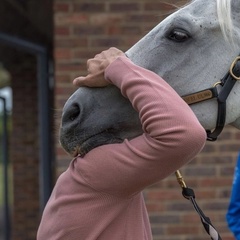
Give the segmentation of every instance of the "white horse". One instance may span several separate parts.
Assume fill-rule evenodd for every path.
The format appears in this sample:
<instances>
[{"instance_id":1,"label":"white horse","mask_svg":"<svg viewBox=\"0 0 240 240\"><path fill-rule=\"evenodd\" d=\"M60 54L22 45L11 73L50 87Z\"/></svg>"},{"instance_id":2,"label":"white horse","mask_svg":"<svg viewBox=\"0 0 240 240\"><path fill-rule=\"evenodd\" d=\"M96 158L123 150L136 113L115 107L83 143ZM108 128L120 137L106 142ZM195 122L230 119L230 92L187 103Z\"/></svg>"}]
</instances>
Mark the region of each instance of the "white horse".
<instances>
[{"instance_id":1,"label":"white horse","mask_svg":"<svg viewBox=\"0 0 240 240\"><path fill-rule=\"evenodd\" d=\"M127 55L132 61L141 66L155 72L161 76L182 96L208 88L212 86L222 78L228 71L231 64L240 52L240 0L194 0L189 4L168 17L153 29L136 44L127 51ZM192 108L202 125L207 129L211 129L215 128L218 111L217 102L215 99L192 105ZM227 100L226 124L231 124L240 129L240 81L237 81Z\"/></svg>"},{"instance_id":2,"label":"white horse","mask_svg":"<svg viewBox=\"0 0 240 240\"><path fill-rule=\"evenodd\" d=\"M161 76L182 96L210 88L217 82L217 91L221 92L223 88L218 82L229 72L230 66L240 51L240 0L194 0L189 4L172 14L159 24L125 53L131 60L142 67L152 70ZM137 114L126 99L122 97L117 88L113 87L105 88L81 88L74 93L67 102L63 110L62 123L60 134L60 140L65 150L75 156L80 145L84 153L99 145L116 142L121 142L125 138L131 138L142 133L140 123ZM218 115L225 115L225 109L218 110L218 101L215 98L190 105L192 109L205 129L211 130L216 128ZM222 125L230 124L240 129L240 80L238 71L233 88L229 90L226 107L226 118L219 120ZM102 115L108 108L108 114ZM240 64L237 58L236 65ZM202 95L206 95L205 91Z\"/></svg>"}]
</instances>

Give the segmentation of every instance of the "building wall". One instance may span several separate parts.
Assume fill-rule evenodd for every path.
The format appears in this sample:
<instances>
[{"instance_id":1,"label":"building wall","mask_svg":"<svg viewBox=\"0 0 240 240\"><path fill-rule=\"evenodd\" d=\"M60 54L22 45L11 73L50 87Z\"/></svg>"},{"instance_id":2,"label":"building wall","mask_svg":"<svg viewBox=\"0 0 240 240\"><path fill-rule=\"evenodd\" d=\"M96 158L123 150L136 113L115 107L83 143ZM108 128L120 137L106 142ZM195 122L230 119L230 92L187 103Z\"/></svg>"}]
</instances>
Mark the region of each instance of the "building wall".
<instances>
[{"instance_id":1,"label":"building wall","mask_svg":"<svg viewBox=\"0 0 240 240\"><path fill-rule=\"evenodd\" d=\"M86 60L100 51L113 46L126 50L143 36L175 8L169 3L179 5L184 2L178 1L130 0L126 1L108 0L97 1L93 0L54 0L54 23L55 27L54 34L55 80L56 138L63 104L75 89L72 85L72 81L75 77L86 73ZM207 143L202 153L187 166L182 168L182 172L188 185L194 188L200 206L210 218L225 240L234 239L226 226L225 215L227 210L235 161L240 145L239 146L240 133L233 128L227 127L217 142ZM204 240L208 238L201 224L198 216L193 209L189 201L182 197L180 188L174 176L170 177L145 190L145 196L153 231L154 239L169 240L178 240L185 239ZM57 162L56 170L58 174L65 170L71 158L57 144L56 148Z\"/></svg>"},{"instance_id":2,"label":"building wall","mask_svg":"<svg viewBox=\"0 0 240 240\"><path fill-rule=\"evenodd\" d=\"M29 66L21 69L21 71L12 69L11 73L12 77L12 87L14 92L13 97L12 126L12 131L10 141L10 156L12 165L13 179L13 195L12 218L12 239L17 240L31 240L35 239L36 231L38 227L40 215L39 202L39 156L38 111L38 100L36 74L36 65L33 58L28 59L25 55L24 59L25 63L30 60Z\"/></svg>"}]
</instances>

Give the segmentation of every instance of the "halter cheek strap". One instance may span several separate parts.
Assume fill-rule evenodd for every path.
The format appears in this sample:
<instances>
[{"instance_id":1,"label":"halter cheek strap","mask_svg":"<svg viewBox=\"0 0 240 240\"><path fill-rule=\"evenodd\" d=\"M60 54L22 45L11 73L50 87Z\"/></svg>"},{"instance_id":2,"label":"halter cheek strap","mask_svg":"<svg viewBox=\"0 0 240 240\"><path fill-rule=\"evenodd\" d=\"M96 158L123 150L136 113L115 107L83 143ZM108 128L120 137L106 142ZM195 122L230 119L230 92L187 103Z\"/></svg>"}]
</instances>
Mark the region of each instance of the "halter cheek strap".
<instances>
[{"instance_id":1,"label":"halter cheek strap","mask_svg":"<svg viewBox=\"0 0 240 240\"><path fill-rule=\"evenodd\" d=\"M240 80L240 55L232 63L229 71L220 82L218 82L211 88L198 92L188 95L182 97L189 105L211 99L216 98L218 103L218 114L216 123L216 127L213 131L207 130L207 140L211 141L215 141L224 128L226 116L226 101L233 87L238 80ZM204 227L207 233L208 233L212 240L221 240L222 238L212 224L209 217L205 216L195 199L195 195L193 189L189 188L186 184L179 170L174 173L175 174L180 185L182 189L182 194L186 199L190 200L199 216ZM219 85L223 86L219 94L217 88L218 84Z\"/></svg>"},{"instance_id":2,"label":"halter cheek strap","mask_svg":"<svg viewBox=\"0 0 240 240\"><path fill-rule=\"evenodd\" d=\"M226 115L226 101L233 87L238 80L240 80L240 56L238 56L233 62L231 65L229 72L225 75L221 81L216 83L212 88L207 89L191 94L183 96L182 97L189 105L205 101L213 98L217 99L218 105L218 114L216 123L216 127L213 131L209 130L206 130L207 134L207 140L211 141L215 141L222 131L225 125ZM218 93L217 85L221 85L222 87L221 91Z\"/></svg>"}]
</instances>

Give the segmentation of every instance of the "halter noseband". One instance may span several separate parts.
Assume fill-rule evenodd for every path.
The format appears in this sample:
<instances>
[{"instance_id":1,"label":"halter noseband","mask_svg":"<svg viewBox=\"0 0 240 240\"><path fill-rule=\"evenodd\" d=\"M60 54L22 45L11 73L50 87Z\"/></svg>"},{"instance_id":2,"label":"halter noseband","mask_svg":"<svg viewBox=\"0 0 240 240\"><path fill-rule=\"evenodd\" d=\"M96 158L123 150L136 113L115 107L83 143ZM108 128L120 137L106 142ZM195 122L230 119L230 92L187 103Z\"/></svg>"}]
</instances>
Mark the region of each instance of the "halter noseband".
<instances>
[{"instance_id":1,"label":"halter noseband","mask_svg":"<svg viewBox=\"0 0 240 240\"><path fill-rule=\"evenodd\" d=\"M219 82L215 83L213 87L208 89L203 90L195 93L183 96L182 97L185 102L189 105L197 103L211 99L216 98L218 103L218 114L216 123L216 127L213 131L209 130L206 130L207 134L207 140L211 141L215 141L224 128L226 116L226 101L233 87L238 80L240 80L240 54L232 63L230 68L228 72ZM222 88L220 92L219 93L217 87L218 85L222 86Z\"/></svg>"}]
</instances>

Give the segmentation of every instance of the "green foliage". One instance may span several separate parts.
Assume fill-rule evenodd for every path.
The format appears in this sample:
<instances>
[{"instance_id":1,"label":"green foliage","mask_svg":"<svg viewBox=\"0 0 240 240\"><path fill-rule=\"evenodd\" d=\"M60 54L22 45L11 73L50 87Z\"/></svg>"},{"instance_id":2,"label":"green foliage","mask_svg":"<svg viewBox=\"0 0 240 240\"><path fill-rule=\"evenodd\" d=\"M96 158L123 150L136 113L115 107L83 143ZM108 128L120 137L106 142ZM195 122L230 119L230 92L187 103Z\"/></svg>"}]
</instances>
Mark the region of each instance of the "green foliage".
<instances>
[{"instance_id":1,"label":"green foliage","mask_svg":"<svg viewBox=\"0 0 240 240\"><path fill-rule=\"evenodd\" d=\"M3 172L2 159L1 159L0 168L0 206L4 205L3 204L4 195L3 197L4 188L3 177ZM8 182L9 198L9 202L12 203L12 176L11 165L9 165L8 170ZM0 159L1 157L1 156L0 154Z\"/></svg>"},{"instance_id":2,"label":"green foliage","mask_svg":"<svg viewBox=\"0 0 240 240\"><path fill-rule=\"evenodd\" d=\"M8 132L10 132L12 128L12 122L11 115L8 115L7 120L7 128ZM1 139L3 131L3 113L0 113L0 139Z\"/></svg>"},{"instance_id":3,"label":"green foliage","mask_svg":"<svg viewBox=\"0 0 240 240\"><path fill-rule=\"evenodd\" d=\"M1 150L2 145L3 137L2 139L3 133L3 117L1 112L0 114L0 206L2 206L3 202L3 193L4 189L3 176L3 159L2 148ZM8 170L8 175L9 179L8 179L9 197L9 201L12 202L12 178L11 165L9 165ZM9 134L12 128L12 126L11 115L9 115L7 119L7 133Z\"/></svg>"}]
</instances>

